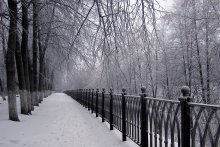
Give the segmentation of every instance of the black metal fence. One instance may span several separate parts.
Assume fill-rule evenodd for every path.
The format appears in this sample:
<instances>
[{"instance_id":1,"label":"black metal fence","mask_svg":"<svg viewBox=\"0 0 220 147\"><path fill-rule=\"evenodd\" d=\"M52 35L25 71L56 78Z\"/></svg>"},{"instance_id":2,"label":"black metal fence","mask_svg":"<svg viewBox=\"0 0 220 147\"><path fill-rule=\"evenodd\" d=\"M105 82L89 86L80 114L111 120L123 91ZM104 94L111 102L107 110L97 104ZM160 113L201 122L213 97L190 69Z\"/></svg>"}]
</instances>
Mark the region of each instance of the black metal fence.
<instances>
[{"instance_id":1,"label":"black metal fence","mask_svg":"<svg viewBox=\"0 0 220 147\"><path fill-rule=\"evenodd\" d=\"M69 95L93 113L102 118L102 122L107 121L110 125L110 130L117 129L122 132L122 140L125 141L127 136L128 137L142 147L214 147L220 147L220 106L194 103L193 103L189 95L189 91L188 87L184 87L181 89L182 95L178 100L170 100L147 97L145 93L146 89L144 88L141 89L142 93L138 96L127 95L125 89L122 89L122 94L114 94L112 89L107 93L104 88L102 91L91 89L81 89L68 91L64 92Z\"/></svg>"}]
</instances>

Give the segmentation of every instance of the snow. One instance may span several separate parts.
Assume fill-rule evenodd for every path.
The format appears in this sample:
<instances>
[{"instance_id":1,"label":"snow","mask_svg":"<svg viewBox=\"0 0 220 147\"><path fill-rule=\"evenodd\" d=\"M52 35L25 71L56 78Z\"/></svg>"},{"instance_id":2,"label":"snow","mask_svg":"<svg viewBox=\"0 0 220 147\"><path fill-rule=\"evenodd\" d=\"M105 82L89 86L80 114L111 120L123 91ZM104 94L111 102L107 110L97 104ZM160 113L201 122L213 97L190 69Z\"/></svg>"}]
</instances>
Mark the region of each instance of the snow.
<instances>
[{"instance_id":1,"label":"snow","mask_svg":"<svg viewBox=\"0 0 220 147\"><path fill-rule=\"evenodd\" d=\"M124 142L121 141L121 133L116 130L110 131L108 123L102 123L100 119L98 119L84 108L78 103L68 96L62 93L55 93L45 99L39 107L35 107L35 109L31 115L27 116L19 114L20 122L15 122L8 120L7 101L2 101L1 97L0 99L0 147L23 147L27 146L36 147L138 147L138 145L128 139L128 141Z\"/></svg>"}]
</instances>

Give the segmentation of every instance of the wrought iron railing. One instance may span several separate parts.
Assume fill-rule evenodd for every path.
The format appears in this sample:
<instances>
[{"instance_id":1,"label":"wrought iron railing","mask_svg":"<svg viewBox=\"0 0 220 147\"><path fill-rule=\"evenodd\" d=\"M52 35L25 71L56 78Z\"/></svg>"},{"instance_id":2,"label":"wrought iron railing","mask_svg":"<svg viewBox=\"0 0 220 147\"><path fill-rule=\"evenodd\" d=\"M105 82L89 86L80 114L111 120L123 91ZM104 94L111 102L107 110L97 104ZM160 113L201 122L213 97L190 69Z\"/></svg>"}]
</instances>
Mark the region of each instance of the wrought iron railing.
<instances>
[{"instance_id":1,"label":"wrought iron railing","mask_svg":"<svg viewBox=\"0 0 220 147\"><path fill-rule=\"evenodd\" d=\"M110 125L110 130L117 129L122 132L122 140L125 141L127 136L128 137L142 147L189 147L220 147L220 106L194 103L193 103L189 95L189 91L188 87L183 87L181 91L183 95L177 100L170 100L147 97L145 93L146 89L144 88L141 89L142 93L138 96L127 95L125 89L122 89L122 94L114 94L112 89L107 93L104 88L102 91L92 89L82 89L67 91L64 92L69 95L93 113L102 118L102 122L107 121Z\"/></svg>"}]
</instances>

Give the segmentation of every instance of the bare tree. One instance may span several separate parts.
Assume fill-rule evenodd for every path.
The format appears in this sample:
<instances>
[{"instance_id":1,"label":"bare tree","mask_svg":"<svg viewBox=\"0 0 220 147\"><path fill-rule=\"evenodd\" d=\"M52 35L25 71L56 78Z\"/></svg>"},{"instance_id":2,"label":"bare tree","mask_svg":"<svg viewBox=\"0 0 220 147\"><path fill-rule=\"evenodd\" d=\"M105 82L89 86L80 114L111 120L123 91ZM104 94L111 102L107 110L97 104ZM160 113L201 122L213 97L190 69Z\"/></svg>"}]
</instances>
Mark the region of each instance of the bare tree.
<instances>
[{"instance_id":1,"label":"bare tree","mask_svg":"<svg viewBox=\"0 0 220 147\"><path fill-rule=\"evenodd\" d=\"M4 93L4 89L3 91L4 87L3 89L3 84L0 76L0 94L2 97L3 101L7 100L6 99Z\"/></svg>"},{"instance_id":2,"label":"bare tree","mask_svg":"<svg viewBox=\"0 0 220 147\"><path fill-rule=\"evenodd\" d=\"M40 97L40 101L44 100L43 99L43 94L46 87L45 82L46 84L46 76L47 76L44 71L45 71L45 57L46 51L48 48L49 41L51 37L52 29L52 23L54 22L55 10L55 5L54 3L52 10L51 18L49 19L47 32L46 35L45 40L44 42L42 41L41 36L40 28L38 28L38 35L39 57L39 87ZM43 45L42 43L42 42L43 42Z\"/></svg>"},{"instance_id":3,"label":"bare tree","mask_svg":"<svg viewBox=\"0 0 220 147\"><path fill-rule=\"evenodd\" d=\"M17 71L18 78L19 84L19 88L20 100L21 110L21 114L29 115L28 114L28 110L27 95L25 79L23 64L22 58L20 45L20 41L17 33L16 40L16 44L15 55Z\"/></svg>"},{"instance_id":4,"label":"bare tree","mask_svg":"<svg viewBox=\"0 0 220 147\"><path fill-rule=\"evenodd\" d=\"M33 64L32 62L33 69L32 67L33 71L33 81L32 85L33 89L33 98L34 96L33 100L34 100L33 102L35 106L39 106L38 91L38 86L39 82L38 77L38 64L37 60L38 56L38 45L37 41L38 37L37 38L38 34L38 13L39 11L38 6L38 2L37 0L33 0L33 45L32 43L33 51Z\"/></svg>"},{"instance_id":5,"label":"bare tree","mask_svg":"<svg viewBox=\"0 0 220 147\"><path fill-rule=\"evenodd\" d=\"M17 0L8 0L9 13L10 21L9 33L8 44L8 48L6 58L6 62L7 80L8 98L9 115L9 119L13 121L19 121L17 110L16 99L16 81L15 76L16 72L15 65L15 58L14 60L15 54L16 45L17 27Z\"/></svg>"},{"instance_id":6,"label":"bare tree","mask_svg":"<svg viewBox=\"0 0 220 147\"><path fill-rule=\"evenodd\" d=\"M29 56L28 43L28 38L29 34L28 30L29 26L28 13L28 9L29 5L28 0L21 0L22 10L22 34L21 49L22 55L23 67L24 71L25 85L26 85L25 90L27 93L28 110L28 113L31 113L31 109L32 109L31 103L32 99L31 99L30 82L29 77L28 60Z\"/></svg>"}]
</instances>

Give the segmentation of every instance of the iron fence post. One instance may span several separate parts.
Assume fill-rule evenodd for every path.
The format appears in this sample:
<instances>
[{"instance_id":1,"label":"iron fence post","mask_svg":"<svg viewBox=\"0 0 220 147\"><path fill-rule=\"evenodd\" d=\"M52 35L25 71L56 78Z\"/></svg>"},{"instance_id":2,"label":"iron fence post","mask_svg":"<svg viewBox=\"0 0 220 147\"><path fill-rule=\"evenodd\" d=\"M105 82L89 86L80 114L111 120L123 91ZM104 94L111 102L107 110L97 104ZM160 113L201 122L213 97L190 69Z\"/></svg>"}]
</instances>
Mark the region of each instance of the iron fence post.
<instances>
[{"instance_id":1,"label":"iron fence post","mask_svg":"<svg viewBox=\"0 0 220 147\"><path fill-rule=\"evenodd\" d=\"M79 103L79 96L78 98L79 89L76 89L74 92L74 99L76 99Z\"/></svg>"},{"instance_id":2,"label":"iron fence post","mask_svg":"<svg viewBox=\"0 0 220 147\"><path fill-rule=\"evenodd\" d=\"M83 107L85 107L85 89L82 89L82 95Z\"/></svg>"},{"instance_id":3,"label":"iron fence post","mask_svg":"<svg viewBox=\"0 0 220 147\"><path fill-rule=\"evenodd\" d=\"M83 98L83 90L82 88L80 93L81 95L82 107L84 105Z\"/></svg>"},{"instance_id":4,"label":"iron fence post","mask_svg":"<svg viewBox=\"0 0 220 147\"><path fill-rule=\"evenodd\" d=\"M87 89L86 98L87 96L87 107L89 110L89 89Z\"/></svg>"},{"instance_id":5,"label":"iron fence post","mask_svg":"<svg viewBox=\"0 0 220 147\"><path fill-rule=\"evenodd\" d=\"M77 91L76 95L78 99L78 100L80 104L80 99L79 95L80 89L77 89Z\"/></svg>"},{"instance_id":6,"label":"iron fence post","mask_svg":"<svg viewBox=\"0 0 220 147\"><path fill-rule=\"evenodd\" d=\"M86 108L88 108L88 91L90 90L86 89Z\"/></svg>"},{"instance_id":7,"label":"iron fence post","mask_svg":"<svg viewBox=\"0 0 220 147\"><path fill-rule=\"evenodd\" d=\"M147 121L146 106L146 98L145 100L146 94L146 88L144 87L142 87L141 90L142 93L140 94L141 98L140 101L141 99L140 103L141 101L141 147L148 147L148 135L146 131L147 131Z\"/></svg>"},{"instance_id":8,"label":"iron fence post","mask_svg":"<svg viewBox=\"0 0 220 147\"><path fill-rule=\"evenodd\" d=\"M103 87L102 92L102 122L106 121L105 120L105 113L104 109L105 105L105 89Z\"/></svg>"},{"instance_id":9,"label":"iron fence post","mask_svg":"<svg viewBox=\"0 0 220 147\"><path fill-rule=\"evenodd\" d=\"M82 94L81 96L82 90L80 88L79 92L79 96L81 104L82 106Z\"/></svg>"},{"instance_id":10,"label":"iron fence post","mask_svg":"<svg viewBox=\"0 0 220 147\"><path fill-rule=\"evenodd\" d=\"M98 117L98 97L99 89L97 89L96 92L96 106L95 104L96 117Z\"/></svg>"},{"instance_id":11,"label":"iron fence post","mask_svg":"<svg viewBox=\"0 0 220 147\"><path fill-rule=\"evenodd\" d=\"M88 104L87 89L85 89L85 101L86 99L85 104L85 108L87 108Z\"/></svg>"},{"instance_id":12,"label":"iron fence post","mask_svg":"<svg viewBox=\"0 0 220 147\"><path fill-rule=\"evenodd\" d=\"M73 97L71 98L76 99L76 90L72 90L73 94Z\"/></svg>"},{"instance_id":13,"label":"iron fence post","mask_svg":"<svg viewBox=\"0 0 220 147\"><path fill-rule=\"evenodd\" d=\"M190 103L190 90L188 86L183 86L181 90L182 95L183 96L179 98L181 109L181 146L184 147L190 147L190 128L191 130L190 125L190 107L188 103L189 101Z\"/></svg>"},{"instance_id":14,"label":"iron fence post","mask_svg":"<svg viewBox=\"0 0 220 147\"><path fill-rule=\"evenodd\" d=\"M113 130L113 90L114 89L110 88L110 105L109 109L110 115L110 130Z\"/></svg>"},{"instance_id":15,"label":"iron fence post","mask_svg":"<svg viewBox=\"0 0 220 147\"><path fill-rule=\"evenodd\" d=\"M88 89L86 89L86 110L88 107Z\"/></svg>"},{"instance_id":16,"label":"iron fence post","mask_svg":"<svg viewBox=\"0 0 220 147\"><path fill-rule=\"evenodd\" d=\"M75 99L77 99L78 103L79 101L79 95L78 97L79 93L79 89L75 90L74 93L75 97L74 95Z\"/></svg>"},{"instance_id":17,"label":"iron fence post","mask_svg":"<svg viewBox=\"0 0 220 147\"><path fill-rule=\"evenodd\" d=\"M122 98L121 102L122 106L122 141L126 141L126 99L125 101L126 90L124 87L122 90Z\"/></svg>"},{"instance_id":18,"label":"iron fence post","mask_svg":"<svg viewBox=\"0 0 220 147\"><path fill-rule=\"evenodd\" d=\"M88 109L89 111L91 106L90 105L90 95L91 89L88 89Z\"/></svg>"},{"instance_id":19,"label":"iron fence post","mask_svg":"<svg viewBox=\"0 0 220 147\"><path fill-rule=\"evenodd\" d=\"M79 100L79 101L81 105L81 89L78 89L78 93L77 96Z\"/></svg>"},{"instance_id":20,"label":"iron fence post","mask_svg":"<svg viewBox=\"0 0 220 147\"><path fill-rule=\"evenodd\" d=\"M83 92L84 105L85 108L86 106L86 89L84 89Z\"/></svg>"},{"instance_id":21,"label":"iron fence post","mask_svg":"<svg viewBox=\"0 0 220 147\"><path fill-rule=\"evenodd\" d=\"M92 89L91 94L92 98L91 96L91 113L93 113L94 107L93 103L94 93L94 89Z\"/></svg>"}]
</instances>

